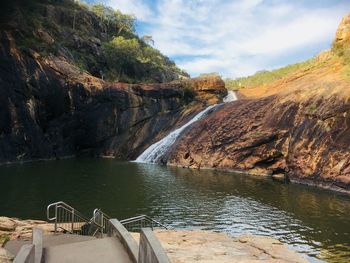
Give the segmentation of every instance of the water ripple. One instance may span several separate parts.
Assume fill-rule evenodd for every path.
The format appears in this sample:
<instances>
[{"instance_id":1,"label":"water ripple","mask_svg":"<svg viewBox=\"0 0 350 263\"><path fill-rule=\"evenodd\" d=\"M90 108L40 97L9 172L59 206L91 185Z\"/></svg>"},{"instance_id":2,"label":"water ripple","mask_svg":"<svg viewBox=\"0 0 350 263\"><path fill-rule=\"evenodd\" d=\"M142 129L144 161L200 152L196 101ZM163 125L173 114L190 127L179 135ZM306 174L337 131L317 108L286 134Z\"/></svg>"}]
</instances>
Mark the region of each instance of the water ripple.
<instances>
[{"instance_id":1,"label":"water ripple","mask_svg":"<svg viewBox=\"0 0 350 263\"><path fill-rule=\"evenodd\" d=\"M225 173L216 171L194 171L185 169L160 167L154 165L120 162L112 160L89 160L82 159L53 162L42 162L0 167L0 181L6 183L6 187L0 193L0 200L7 200L0 203L0 214L15 217L45 219L45 208L48 203L59 200L67 201L87 215L91 214L93 208L99 207L114 217L121 219L140 214L146 214L176 228L187 229L204 229L225 232L232 236L248 233L275 237L285 243L291 248L302 253L312 262L316 262L320 259L329 262L349 262L350 254L350 198L298 185L276 183L266 179L253 178L245 175Z\"/></svg>"}]
</instances>

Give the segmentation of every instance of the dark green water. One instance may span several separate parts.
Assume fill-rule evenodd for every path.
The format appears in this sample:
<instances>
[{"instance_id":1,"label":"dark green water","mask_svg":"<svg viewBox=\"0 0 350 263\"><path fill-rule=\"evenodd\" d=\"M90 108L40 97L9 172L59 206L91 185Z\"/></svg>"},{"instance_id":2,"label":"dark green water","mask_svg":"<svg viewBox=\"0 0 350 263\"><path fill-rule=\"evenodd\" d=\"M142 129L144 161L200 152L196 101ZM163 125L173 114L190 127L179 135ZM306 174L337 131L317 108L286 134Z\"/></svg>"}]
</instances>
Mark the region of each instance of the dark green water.
<instances>
[{"instance_id":1,"label":"dark green water","mask_svg":"<svg viewBox=\"0 0 350 263\"><path fill-rule=\"evenodd\" d=\"M0 195L0 215L23 218L45 219L46 206L51 202L63 200L90 217L94 208L101 208L113 217L121 219L141 214L146 214L176 228L203 229L222 231L234 236L244 233L249 233L273 236L286 243L292 248L302 253L312 262L318 262L317 258L330 262L350 262L350 197L298 185L277 183L269 180L236 174L214 171L195 171L178 168L171 168L101 159L73 159L69 160L46 162L37 162L0 167L1 190Z\"/></svg>"}]
</instances>

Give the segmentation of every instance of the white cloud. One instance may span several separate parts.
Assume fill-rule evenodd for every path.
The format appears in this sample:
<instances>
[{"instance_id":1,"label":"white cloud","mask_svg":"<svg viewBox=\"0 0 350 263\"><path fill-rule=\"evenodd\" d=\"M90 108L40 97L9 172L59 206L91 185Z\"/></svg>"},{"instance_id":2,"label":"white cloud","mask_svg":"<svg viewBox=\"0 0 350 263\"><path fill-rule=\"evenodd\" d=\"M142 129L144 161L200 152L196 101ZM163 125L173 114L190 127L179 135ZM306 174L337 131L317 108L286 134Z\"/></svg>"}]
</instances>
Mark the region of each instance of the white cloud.
<instances>
[{"instance_id":1,"label":"white cloud","mask_svg":"<svg viewBox=\"0 0 350 263\"><path fill-rule=\"evenodd\" d=\"M125 13L135 15L138 19L142 21L146 21L152 14L152 12L148 5L145 4L143 0L105 0L106 5L120 10Z\"/></svg>"},{"instance_id":2,"label":"white cloud","mask_svg":"<svg viewBox=\"0 0 350 263\"><path fill-rule=\"evenodd\" d=\"M278 1L254 0L229 1L223 0L153 0L152 8L146 0L106 0L108 4L125 12L133 13L148 25L142 33L152 35L158 49L168 56L176 58L176 62L191 74L196 75L206 72L219 72L223 75L233 77L250 74L258 70L272 68L284 63L280 58L292 62L298 59L305 49L312 50L316 53L318 47L330 45L341 17L349 11L347 0L335 4L330 1L328 5L314 6L307 2L291 1L284 0Z\"/></svg>"}]
</instances>

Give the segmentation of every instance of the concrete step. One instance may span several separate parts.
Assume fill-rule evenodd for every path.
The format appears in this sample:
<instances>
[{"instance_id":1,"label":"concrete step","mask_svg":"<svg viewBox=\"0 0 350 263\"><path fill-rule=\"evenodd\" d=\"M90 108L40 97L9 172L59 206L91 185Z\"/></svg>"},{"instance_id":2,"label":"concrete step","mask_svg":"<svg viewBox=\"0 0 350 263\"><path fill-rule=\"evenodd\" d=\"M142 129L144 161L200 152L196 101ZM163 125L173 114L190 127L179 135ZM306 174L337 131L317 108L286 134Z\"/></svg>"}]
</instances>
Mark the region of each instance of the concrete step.
<instances>
[{"instance_id":1,"label":"concrete step","mask_svg":"<svg viewBox=\"0 0 350 263\"><path fill-rule=\"evenodd\" d=\"M66 234L59 234L55 235L47 235L43 237L43 247L45 248L58 245L65 244L95 240L96 238L89 236L74 235ZM30 241L18 240L12 240L14 241L9 241L5 244L4 248L14 255L17 255L21 247L25 244L32 244L31 239Z\"/></svg>"},{"instance_id":2,"label":"concrete step","mask_svg":"<svg viewBox=\"0 0 350 263\"><path fill-rule=\"evenodd\" d=\"M44 263L93 263L99 262L100 263L108 263L112 262L121 263L132 263L128 255L123 246L118 239L113 237L98 239L87 241L61 245L47 247L44 251Z\"/></svg>"}]
</instances>

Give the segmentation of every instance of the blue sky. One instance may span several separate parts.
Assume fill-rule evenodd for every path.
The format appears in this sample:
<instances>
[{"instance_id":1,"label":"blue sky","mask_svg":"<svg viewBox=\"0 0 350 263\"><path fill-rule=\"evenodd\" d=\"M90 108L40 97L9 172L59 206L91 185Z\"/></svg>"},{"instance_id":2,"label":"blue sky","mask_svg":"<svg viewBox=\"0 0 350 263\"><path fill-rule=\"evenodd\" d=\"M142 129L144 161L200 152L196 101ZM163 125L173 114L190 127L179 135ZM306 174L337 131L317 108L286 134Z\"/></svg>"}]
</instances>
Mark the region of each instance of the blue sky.
<instances>
[{"instance_id":1,"label":"blue sky","mask_svg":"<svg viewBox=\"0 0 350 263\"><path fill-rule=\"evenodd\" d=\"M256 71L273 69L313 57L323 50L330 48L338 25L342 17L350 11L350 0L296 0L292 1L284 0L145 0L89 0L89 2L100 2L129 14L134 14L138 18L137 31L140 35L151 35L155 42L155 47L175 61L182 68L194 76L204 73L217 72L223 76L232 78L254 74Z\"/></svg>"}]
</instances>

